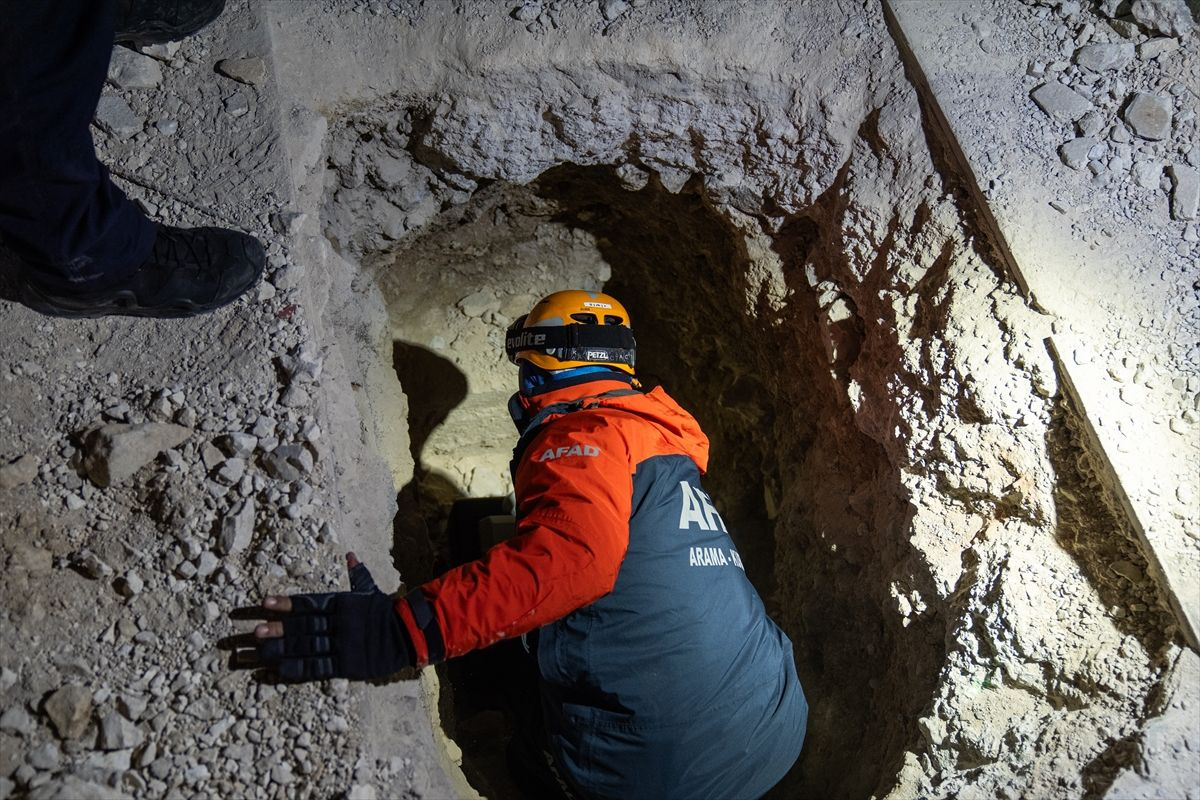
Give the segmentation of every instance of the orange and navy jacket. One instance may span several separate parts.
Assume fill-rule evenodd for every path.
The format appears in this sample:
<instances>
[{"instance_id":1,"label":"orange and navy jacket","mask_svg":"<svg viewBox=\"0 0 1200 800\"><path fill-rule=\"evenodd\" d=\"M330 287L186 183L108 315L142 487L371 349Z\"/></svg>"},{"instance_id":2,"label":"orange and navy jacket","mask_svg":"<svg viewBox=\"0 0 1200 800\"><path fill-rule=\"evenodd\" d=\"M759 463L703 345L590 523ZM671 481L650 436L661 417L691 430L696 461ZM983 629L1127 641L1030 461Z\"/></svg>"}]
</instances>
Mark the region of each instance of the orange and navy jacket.
<instances>
[{"instance_id":1,"label":"orange and navy jacket","mask_svg":"<svg viewBox=\"0 0 1200 800\"><path fill-rule=\"evenodd\" d=\"M538 629L537 655L547 727L558 765L587 798L758 797L776 783L799 755L808 709L794 669L791 643L765 613L721 517L699 482L707 466L708 440L694 419L660 388L644 394L617 380L601 379L534 396L536 416L513 456L518 535L490 549L480 560L457 567L396 602L422 666Z\"/></svg>"}]
</instances>

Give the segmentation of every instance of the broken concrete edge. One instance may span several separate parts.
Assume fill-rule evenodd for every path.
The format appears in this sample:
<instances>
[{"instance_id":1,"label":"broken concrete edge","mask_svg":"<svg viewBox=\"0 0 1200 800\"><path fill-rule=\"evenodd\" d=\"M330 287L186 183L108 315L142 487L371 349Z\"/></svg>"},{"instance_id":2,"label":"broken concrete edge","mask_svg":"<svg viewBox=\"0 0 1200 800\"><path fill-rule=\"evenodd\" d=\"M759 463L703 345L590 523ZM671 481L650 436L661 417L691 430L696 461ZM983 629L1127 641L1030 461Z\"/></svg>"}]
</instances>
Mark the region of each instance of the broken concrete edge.
<instances>
[{"instance_id":1,"label":"broken concrete edge","mask_svg":"<svg viewBox=\"0 0 1200 800\"><path fill-rule=\"evenodd\" d=\"M972 199L974 208L987 240L1002 261L1006 273L1032 308L1042 313L1048 313L1039 304L1004 235L998 221L992 211L971 164L962 147L928 80L922 65L904 30L891 0L883 0L882 5L884 17L910 81L917 92L928 121L938 129L941 141L950 156Z\"/></svg>"},{"instance_id":2,"label":"broken concrete edge","mask_svg":"<svg viewBox=\"0 0 1200 800\"><path fill-rule=\"evenodd\" d=\"M1143 519L1146 515L1141 512L1126 490L1119 471L1108 451L1078 387L1078 376L1072 374L1070 363L1061 353L1052 335L1044 340L1059 375L1061 384L1072 403L1079 412L1090 445L1105 473L1103 477L1118 499L1143 548L1151 574L1167 598L1185 640L1193 650L1200 652L1200 609L1188 607L1170 576L1157 549L1148 537Z\"/></svg>"}]
</instances>

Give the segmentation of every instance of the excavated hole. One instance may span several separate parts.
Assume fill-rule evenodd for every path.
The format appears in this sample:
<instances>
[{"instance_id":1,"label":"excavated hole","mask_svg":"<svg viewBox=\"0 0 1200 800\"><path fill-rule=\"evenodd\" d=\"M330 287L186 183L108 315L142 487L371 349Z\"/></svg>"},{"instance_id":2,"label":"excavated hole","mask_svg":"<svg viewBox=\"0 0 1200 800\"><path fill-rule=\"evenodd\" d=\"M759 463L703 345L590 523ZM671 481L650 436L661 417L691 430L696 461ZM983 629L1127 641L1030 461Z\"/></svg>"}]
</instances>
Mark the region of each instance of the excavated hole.
<instances>
[{"instance_id":1,"label":"excavated hole","mask_svg":"<svg viewBox=\"0 0 1200 800\"><path fill-rule=\"evenodd\" d=\"M455 500L502 497L511 492L507 462L516 436L504 409L516 376L502 354L503 329L542 295L566 287L598 288L615 294L629 306L639 341L639 374L649 387L660 383L696 415L712 440L711 470L705 484L716 499L768 609L796 644L796 659L812 705L808 741L801 761L772 797L861 797L892 780L922 708L929 703L940 660L941 631L933 614L904 628L889 610L892 573L909 554L899 533L908 512L896 477L881 449L856 429L846 394L832 385L853 361L864 336L863 322L853 315L842 328L831 370L831 343L816 330L817 299L803 276L805 265L821 268L820 243L837 235L820 208L790 221L773 237L753 232L783 273L791 297L782 312L760 295L761 273L745 237L705 196L699 175L673 195L653 177L641 189L623 185L615 169L563 164L526 186L494 182L479 188L463 203L450 206L388 249L366 254L361 261L386 298L396 374L407 396L414 475L399 493L394 556L407 585L415 585L452 565L445 525ZM455 660L442 667L442 726L464 751L463 769L474 786L489 797L522 797L507 771L504 748L511 732L502 715L495 665L483 655ZM819 521L842 518L834 528Z\"/></svg>"}]
</instances>

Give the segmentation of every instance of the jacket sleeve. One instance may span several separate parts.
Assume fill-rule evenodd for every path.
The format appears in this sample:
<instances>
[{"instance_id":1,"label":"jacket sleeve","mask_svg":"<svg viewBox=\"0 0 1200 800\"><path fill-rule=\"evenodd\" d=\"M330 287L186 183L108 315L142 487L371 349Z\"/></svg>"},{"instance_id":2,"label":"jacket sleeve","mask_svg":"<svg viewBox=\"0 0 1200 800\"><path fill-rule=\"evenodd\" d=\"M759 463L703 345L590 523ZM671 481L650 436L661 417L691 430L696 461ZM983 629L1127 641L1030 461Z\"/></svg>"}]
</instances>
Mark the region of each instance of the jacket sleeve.
<instances>
[{"instance_id":1,"label":"jacket sleeve","mask_svg":"<svg viewBox=\"0 0 1200 800\"><path fill-rule=\"evenodd\" d=\"M457 567L397 600L397 610L413 638L418 665L433 663L527 632L562 617L608 593L613 588L628 545L632 492L632 469L628 447L620 431L599 413L578 412L548 423L526 448L516 474L517 535L489 550L480 560Z\"/></svg>"}]
</instances>

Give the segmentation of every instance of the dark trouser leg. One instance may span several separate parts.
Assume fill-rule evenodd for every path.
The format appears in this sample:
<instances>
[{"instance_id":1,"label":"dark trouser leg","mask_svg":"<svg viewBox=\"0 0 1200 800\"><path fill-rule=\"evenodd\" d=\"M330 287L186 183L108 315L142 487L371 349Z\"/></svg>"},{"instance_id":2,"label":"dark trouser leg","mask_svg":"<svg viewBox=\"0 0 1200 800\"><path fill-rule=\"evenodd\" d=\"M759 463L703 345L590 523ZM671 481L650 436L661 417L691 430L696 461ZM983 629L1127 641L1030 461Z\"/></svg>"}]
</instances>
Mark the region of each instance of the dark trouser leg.
<instances>
[{"instance_id":1,"label":"dark trouser leg","mask_svg":"<svg viewBox=\"0 0 1200 800\"><path fill-rule=\"evenodd\" d=\"M149 256L156 228L110 179L107 171L97 160L89 128L106 75L114 33L115 0L0 0L3 24L0 28L0 237L29 263L33 278L49 285L103 286L133 271Z\"/></svg>"}]
</instances>

